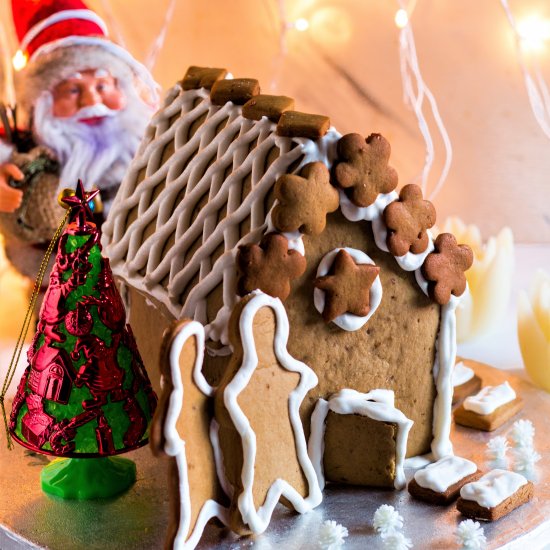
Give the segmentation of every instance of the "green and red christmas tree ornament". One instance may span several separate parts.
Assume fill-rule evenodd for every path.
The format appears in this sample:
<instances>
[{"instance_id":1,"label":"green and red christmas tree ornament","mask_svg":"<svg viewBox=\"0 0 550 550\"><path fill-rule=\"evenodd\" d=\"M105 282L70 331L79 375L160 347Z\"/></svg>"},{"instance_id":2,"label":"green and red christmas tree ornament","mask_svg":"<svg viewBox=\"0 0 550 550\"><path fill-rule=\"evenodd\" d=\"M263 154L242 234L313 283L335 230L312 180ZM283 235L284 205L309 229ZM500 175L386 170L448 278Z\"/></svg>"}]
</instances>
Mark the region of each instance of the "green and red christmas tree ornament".
<instances>
[{"instance_id":1,"label":"green and red christmas tree ornament","mask_svg":"<svg viewBox=\"0 0 550 550\"><path fill-rule=\"evenodd\" d=\"M139 353L130 327L126 322L126 312L107 260L101 255L100 232L93 219L89 204L97 192L86 193L80 181L75 194L61 199L70 209L69 221L60 238L54 266L40 312L36 333L28 352L28 366L20 382L9 419L9 432L14 439L30 450L70 460L54 461L41 472L43 491L67 498L95 498L112 496L128 488L135 480L135 465L131 460L112 457L139 448L148 442L149 427L157 401Z\"/></svg>"}]
</instances>

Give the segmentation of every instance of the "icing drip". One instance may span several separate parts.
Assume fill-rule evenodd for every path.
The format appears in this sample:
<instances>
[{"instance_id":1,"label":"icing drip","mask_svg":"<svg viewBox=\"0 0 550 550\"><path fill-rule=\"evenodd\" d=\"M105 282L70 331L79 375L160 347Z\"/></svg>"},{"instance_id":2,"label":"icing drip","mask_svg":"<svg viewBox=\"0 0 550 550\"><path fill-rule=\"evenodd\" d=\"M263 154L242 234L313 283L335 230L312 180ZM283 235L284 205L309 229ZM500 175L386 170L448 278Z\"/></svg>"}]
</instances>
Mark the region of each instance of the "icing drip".
<instances>
[{"instance_id":1,"label":"icing drip","mask_svg":"<svg viewBox=\"0 0 550 550\"><path fill-rule=\"evenodd\" d=\"M311 418L311 432L308 444L308 452L316 472L320 487L324 488L325 482L323 466L325 423L329 410L339 414L357 414L382 422L388 422L397 424L395 468L395 476L394 485L396 489L404 488L406 481L403 466L406 453L408 435L413 422L394 406L394 392L390 390L377 389L367 393L361 393L351 389L344 389L333 395L329 400L319 399Z\"/></svg>"},{"instance_id":2,"label":"icing drip","mask_svg":"<svg viewBox=\"0 0 550 550\"><path fill-rule=\"evenodd\" d=\"M453 388L452 381L452 374L456 360L456 309L460 302L460 298L452 295L450 301L441 307L440 327L436 343L436 351L433 372L437 393L434 404L433 431L434 436L431 446L433 457L436 461L454 453L450 438ZM416 280L423 292L428 296L428 284L422 275L421 269L416 269L415 274Z\"/></svg>"},{"instance_id":3,"label":"icing drip","mask_svg":"<svg viewBox=\"0 0 550 550\"><path fill-rule=\"evenodd\" d=\"M266 219L266 224L267 226L265 232L266 234L274 232L277 232L283 235L288 241L288 246L289 250L294 250L298 251L301 255L305 256L305 250L303 242L303 235L299 231L291 232L279 232L274 226L272 220L272 213L273 209L278 202L277 199L274 203L273 208L269 212Z\"/></svg>"},{"instance_id":4,"label":"icing drip","mask_svg":"<svg viewBox=\"0 0 550 550\"><path fill-rule=\"evenodd\" d=\"M356 331L366 324L366 323L374 313L380 304L382 299L382 287L379 275L375 280L370 290L370 312L365 316L359 316L349 313L344 313L331 321L342 329L348 331ZM325 255L319 264L317 271L317 277L322 277L328 274L333 263L334 259L340 250L344 250L351 255L356 264L366 264L375 265L373 260L366 254L362 251L346 247L334 249ZM314 297L314 306L321 315L325 306L325 293L322 289L315 288L313 293Z\"/></svg>"},{"instance_id":5,"label":"icing drip","mask_svg":"<svg viewBox=\"0 0 550 550\"><path fill-rule=\"evenodd\" d=\"M351 202L344 191L339 189L341 212L349 221L356 222L361 220L372 221L381 217L381 215L387 205L399 198L398 193L394 191L387 194L379 194L374 203L367 207L360 207ZM388 251L386 247L385 251Z\"/></svg>"},{"instance_id":6,"label":"icing drip","mask_svg":"<svg viewBox=\"0 0 550 550\"><path fill-rule=\"evenodd\" d=\"M507 381L498 386L485 386L478 394L465 398L463 405L464 409L474 412L480 415L487 415L492 413L499 407L514 400L516 398L516 394Z\"/></svg>"},{"instance_id":7,"label":"icing drip","mask_svg":"<svg viewBox=\"0 0 550 550\"><path fill-rule=\"evenodd\" d=\"M414 478L421 487L426 488L439 493L443 493L451 486L468 476L474 474L477 470L476 464L469 460L454 456L448 456L430 465L414 474Z\"/></svg>"},{"instance_id":8,"label":"icing drip","mask_svg":"<svg viewBox=\"0 0 550 550\"><path fill-rule=\"evenodd\" d=\"M459 494L463 499L477 502L481 506L487 508L492 508L497 506L516 492L519 488L527 483L527 479L522 475L517 473L499 469L495 469L481 477L478 481L472 482L463 486Z\"/></svg>"},{"instance_id":9,"label":"icing drip","mask_svg":"<svg viewBox=\"0 0 550 550\"><path fill-rule=\"evenodd\" d=\"M409 252L402 256L394 256L394 257L401 268L406 271L414 271L420 268L423 264L426 257L434 250L434 246L432 233L428 230L428 245L425 251L419 254L414 254ZM380 215L374 219L372 225L375 242L378 247L382 250L389 253L389 250L386 243L388 232L381 211Z\"/></svg>"},{"instance_id":10,"label":"icing drip","mask_svg":"<svg viewBox=\"0 0 550 550\"><path fill-rule=\"evenodd\" d=\"M475 374L473 370L465 365L461 360L455 366L453 370L452 381L454 387L464 384L473 378Z\"/></svg>"}]
</instances>

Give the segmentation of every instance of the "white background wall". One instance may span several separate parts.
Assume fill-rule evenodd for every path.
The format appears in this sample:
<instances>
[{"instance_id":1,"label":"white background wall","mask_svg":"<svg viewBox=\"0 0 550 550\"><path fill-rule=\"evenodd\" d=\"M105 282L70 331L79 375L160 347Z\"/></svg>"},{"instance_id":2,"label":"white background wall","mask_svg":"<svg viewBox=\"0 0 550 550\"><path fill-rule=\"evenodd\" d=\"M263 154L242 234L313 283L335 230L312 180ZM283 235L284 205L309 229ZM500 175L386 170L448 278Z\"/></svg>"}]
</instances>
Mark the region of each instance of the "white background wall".
<instances>
[{"instance_id":1,"label":"white background wall","mask_svg":"<svg viewBox=\"0 0 550 550\"><path fill-rule=\"evenodd\" d=\"M224 66L236 76L258 77L264 90L294 96L299 110L328 114L340 132L383 133L393 146L393 161L403 185L415 179L422 169L425 149L413 114L403 103L398 51L398 31L393 21L398 2L387 0L286 0L287 20L305 17L310 21L310 29L302 33L291 29L287 34L287 53L280 56L278 6L277 0L179 0L154 72L164 89L176 81L190 64ZM550 141L543 135L532 114L515 52L513 36L499 0L418 0L412 19L421 70L436 99L453 144L454 160L446 186L435 201L440 220L455 213L468 222L478 224L486 237L505 225L511 225L518 243L550 242ZM105 6L109 6L129 49L142 61L162 24L168 0L95 0L89 3L109 22ZM533 12L550 18L550 4L542 0L510 0L517 18ZM8 0L0 0L0 19L14 44ZM436 164L430 184L433 188L443 160L442 142L436 142ZM542 67L548 64L547 50L540 53Z\"/></svg>"}]
</instances>

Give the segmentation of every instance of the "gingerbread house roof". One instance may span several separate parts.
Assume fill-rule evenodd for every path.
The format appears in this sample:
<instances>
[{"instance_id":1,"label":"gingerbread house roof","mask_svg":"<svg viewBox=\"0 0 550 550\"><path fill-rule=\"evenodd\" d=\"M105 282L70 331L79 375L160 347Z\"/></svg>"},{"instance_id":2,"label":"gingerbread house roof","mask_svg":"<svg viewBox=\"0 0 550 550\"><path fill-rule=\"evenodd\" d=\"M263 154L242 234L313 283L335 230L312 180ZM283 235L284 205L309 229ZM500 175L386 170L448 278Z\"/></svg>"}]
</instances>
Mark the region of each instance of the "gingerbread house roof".
<instances>
[{"instance_id":1,"label":"gingerbread house roof","mask_svg":"<svg viewBox=\"0 0 550 550\"><path fill-rule=\"evenodd\" d=\"M217 87L204 78L192 81L193 67L185 79L169 92L160 111L153 117L139 150L129 169L103 231L106 250L116 274L137 288L145 291L164 306L175 317L188 316L207 324L202 300L223 281L225 294L233 293L235 281L228 274L230 264L234 263L234 253L239 245L259 241L266 230L266 219L273 202L273 187L280 175L296 171L309 162L320 160L329 165L335 157L336 142L342 136L330 126L328 117L290 111L294 101L285 97L260 95L257 81L250 79L220 80Z\"/></svg>"},{"instance_id":2,"label":"gingerbread house roof","mask_svg":"<svg viewBox=\"0 0 550 550\"><path fill-rule=\"evenodd\" d=\"M235 256L240 245L259 242L265 233L274 229L269 216L274 200L274 186L280 176L287 173L297 173L309 163L319 160L331 169L337 157L337 144L341 137L325 116L307 114L292 110L295 102L289 97L262 95L257 80L228 78L225 69L190 67L182 81L169 92L160 111L153 117L139 150L129 169L104 228L104 240L115 274L137 289L145 292L175 317L191 317L207 325L207 334L217 340L236 300ZM368 207L358 207L344 190L340 188L340 209L350 221L367 220L372 222L376 245L386 252L388 232L382 214L387 205L400 199L395 190L378 194ZM435 247L428 231L428 244L421 254L409 252L395 258L403 269L417 272L417 279L426 292L428 284L418 270ZM219 285L223 285L223 307L215 321L207 315L205 300ZM290 248L302 248L300 232L287 235Z\"/></svg>"}]
</instances>

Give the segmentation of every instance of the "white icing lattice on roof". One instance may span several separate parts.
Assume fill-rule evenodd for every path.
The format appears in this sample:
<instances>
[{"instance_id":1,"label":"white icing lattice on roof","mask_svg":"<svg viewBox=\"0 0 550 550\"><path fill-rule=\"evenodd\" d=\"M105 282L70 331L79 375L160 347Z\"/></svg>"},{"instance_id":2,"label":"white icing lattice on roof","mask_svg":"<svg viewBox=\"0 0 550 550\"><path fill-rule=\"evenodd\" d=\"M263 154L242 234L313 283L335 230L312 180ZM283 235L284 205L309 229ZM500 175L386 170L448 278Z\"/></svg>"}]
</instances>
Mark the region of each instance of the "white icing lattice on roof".
<instances>
[{"instance_id":1,"label":"white icing lattice on roof","mask_svg":"<svg viewBox=\"0 0 550 550\"><path fill-rule=\"evenodd\" d=\"M234 256L239 245L259 241L266 228L268 195L280 175L314 160L331 162L339 134L333 130L318 142L300 138L278 137L275 132L276 125L265 118L255 121L242 118L240 107L231 103L219 107L211 104L207 89L184 91L178 85L170 91L161 110L152 120L139 152L132 163L104 228L106 248L115 272L137 288L148 291L176 317L189 316L205 324L213 320L207 318L205 298L222 282L224 306L230 309L236 300ZM175 151L165 160L165 149L172 144ZM215 257L221 246L224 252ZM246 230L241 230L241 224L247 224ZM139 181L144 170L146 176Z\"/></svg>"}]
</instances>

